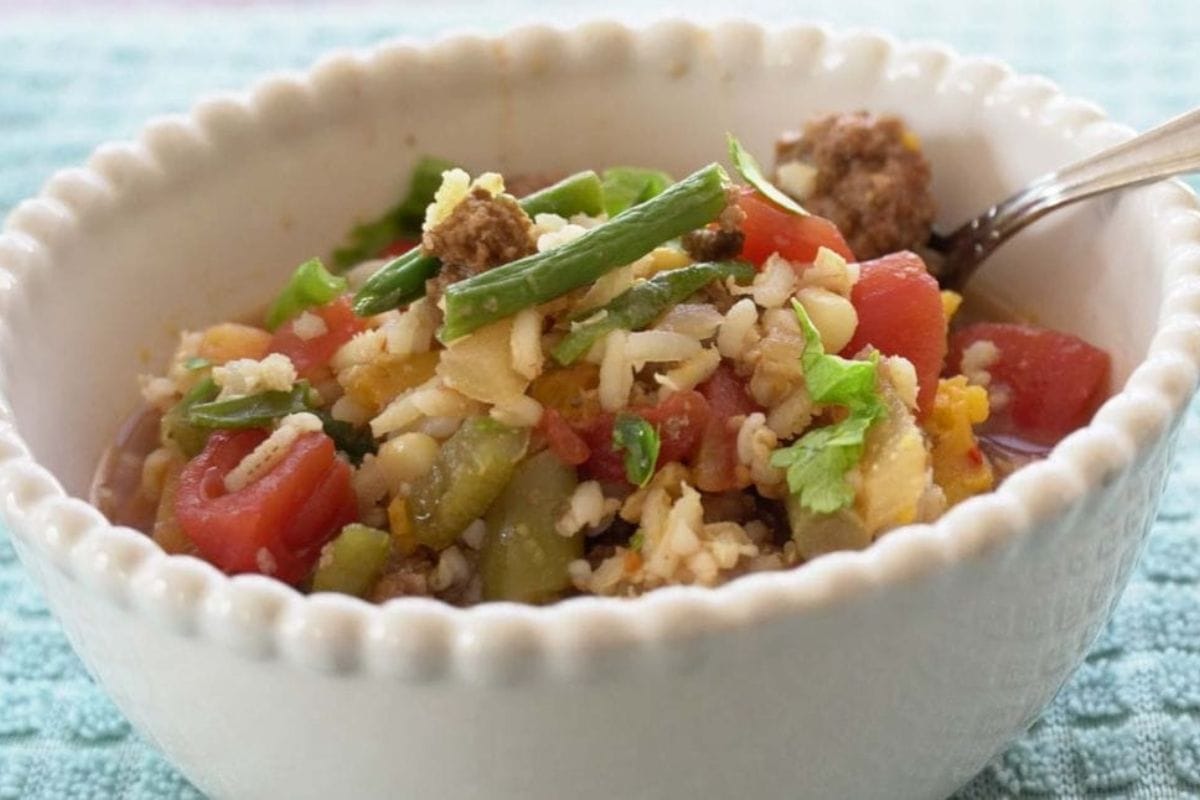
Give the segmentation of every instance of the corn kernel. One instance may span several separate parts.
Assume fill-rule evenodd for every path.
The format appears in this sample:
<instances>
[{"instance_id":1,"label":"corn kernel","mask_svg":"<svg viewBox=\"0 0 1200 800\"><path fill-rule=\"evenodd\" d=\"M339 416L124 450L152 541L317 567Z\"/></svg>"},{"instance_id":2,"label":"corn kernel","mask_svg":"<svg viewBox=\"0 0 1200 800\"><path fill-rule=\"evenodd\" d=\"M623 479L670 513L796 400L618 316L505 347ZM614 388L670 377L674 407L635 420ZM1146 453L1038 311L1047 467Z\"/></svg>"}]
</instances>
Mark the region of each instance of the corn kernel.
<instances>
[{"instance_id":1,"label":"corn kernel","mask_svg":"<svg viewBox=\"0 0 1200 800\"><path fill-rule=\"evenodd\" d=\"M823 288L810 287L799 290L796 297L804 308L821 337L826 352L836 353L843 349L852 339L858 323L857 313L851 302L840 295Z\"/></svg>"},{"instance_id":2,"label":"corn kernel","mask_svg":"<svg viewBox=\"0 0 1200 800\"><path fill-rule=\"evenodd\" d=\"M940 294L945 319L948 323L953 318L961 306L963 298L959 293L949 290L943 290Z\"/></svg>"},{"instance_id":3,"label":"corn kernel","mask_svg":"<svg viewBox=\"0 0 1200 800\"><path fill-rule=\"evenodd\" d=\"M388 506L388 516L390 532L396 552L403 557L413 554L417 549L419 545L415 537L408 511L407 498L397 495Z\"/></svg>"},{"instance_id":4,"label":"corn kernel","mask_svg":"<svg viewBox=\"0 0 1200 800\"><path fill-rule=\"evenodd\" d=\"M376 457L390 489L395 493L401 484L412 483L427 474L431 469L439 449L437 441L426 433L404 433L391 439L380 447Z\"/></svg>"}]
</instances>

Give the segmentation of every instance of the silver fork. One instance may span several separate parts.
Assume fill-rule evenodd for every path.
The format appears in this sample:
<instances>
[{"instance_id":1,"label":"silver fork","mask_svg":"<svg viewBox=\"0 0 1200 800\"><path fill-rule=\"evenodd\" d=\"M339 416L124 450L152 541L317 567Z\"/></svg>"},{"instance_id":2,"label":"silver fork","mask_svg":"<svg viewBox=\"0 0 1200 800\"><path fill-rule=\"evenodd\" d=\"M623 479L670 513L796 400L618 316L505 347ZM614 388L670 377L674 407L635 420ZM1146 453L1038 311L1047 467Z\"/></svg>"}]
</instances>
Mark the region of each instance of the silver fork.
<instances>
[{"instance_id":1,"label":"silver fork","mask_svg":"<svg viewBox=\"0 0 1200 800\"><path fill-rule=\"evenodd\" d=\"M961 288L987 258L1013 235L1051 211L1101 193L1153 182L1175 175L1200 171L1200 108L1175 118L1128 141L1033 180L1020 190L948 234L933 233L929 245L944 257L936 272L940 284L946 288Z\"/></svg>"}]
</instances>

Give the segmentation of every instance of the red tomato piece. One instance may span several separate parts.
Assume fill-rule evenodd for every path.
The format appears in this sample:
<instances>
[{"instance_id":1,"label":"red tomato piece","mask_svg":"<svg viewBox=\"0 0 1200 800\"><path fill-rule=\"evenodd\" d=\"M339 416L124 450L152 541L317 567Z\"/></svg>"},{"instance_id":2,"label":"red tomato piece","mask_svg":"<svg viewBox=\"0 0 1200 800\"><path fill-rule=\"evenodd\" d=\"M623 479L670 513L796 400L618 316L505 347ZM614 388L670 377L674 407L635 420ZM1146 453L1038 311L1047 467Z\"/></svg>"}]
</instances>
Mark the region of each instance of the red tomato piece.
<instances>
[{"instance_id":1,"label":"red tomato piece","mask_svg":"<svg viewBox=\"0 0 1200 800\"><path fill-rule=\"evenodd\" d=\"M261 430L215 431L203 451L186 465L180 477L174 510L180 526L205 559L227 573L265 573L293 585L310 575L323 546L345 525L357 519L357 502L351 483L350 465L336 456L333 440L321 433L309 433L300 437L274 469L237 492L226 492L223 478L268 436Z\"/></svg>"},{"instance_id":2,"label":"red tomato piece","mask_svg":"<svg viewBox=\"0 0 1200 800\"><path fill-rule=\"evenodd\" d=\"M854 261L854 255L834 223L816 215L801 216L781 209L752 188L745 188L738 194L736 202L746 216L740 227L745 237L741 257L760 267L770 255L777 252L787 260L800 263L812 262L820 247L824 246L850 261Z\"/></svg>"},{"instance_id":3,"label":"red tomato piece","mask_svg":"<svg viewBox=\"0 0 1200 800\"><path fill-rule=\"evenodd\" d=\"M397 239L385 248L380 254L380 258L387 258L402 255L420 244L420 239L402 237Z\"/></svg>"},{"instance_id":4,"label":"red tomato piece","mask_svg":"<svg viewBox=\"0 0 1200 800\"><path fill-rule=\"evenodd\" d=\"M1050 445L1087 423L1109 393L1111 362L1109 354L1072 335L1027 324L983 322L964 327L951 337L948 369L955 373L961 371L962 352L975 342L990 341L997 347L997 360L986 368L991 377L988 389L1003 388L1009 393L1007 402L994 410L988 425L990 431L1014 434L1033 443Z\"/></svg>"},{"instance_id":5,"label":"red tomato piece","mask_svg":"<svg viewBox=\"0 0 1200 800\"><path fill-rule=\"evenodd\" d=\"M732 418L747 415L760 409L747 392L745 382L737 377L732 368L722 363L711 377L698 387L701 394L707 399L711 412L693 463L693 477L696 487L706 492L722 492L739 488L737 445L738 428L729 424Z\"/></svg>"},{"instance_id":6,"label":"red tomato piece","mask_svg":"<svg viewBox=\"0 0 1200 800\"><path fill-rule=\"evenodd\" d=\"M921 258L914 253L903 251L860 264L860 276L852 290L851 301L858 315L858 325L851 341L842 351L842 356L851 357L870 344L886 355L902 356L914 365L918 382L919 413L923 416L931 409L946 352L947 324L937 282L928 272Z\"/></svg>"},{"instance_id":7,"label":"red tomato piece","mask_svg":"<svg viewBox=\"0 0 1200 800\"><path fill-rule=\"evenodd\" d=\"M708 402L698 391L674 392L656 406L630 408L628 412L641 417L655 427L659 434L660 446L656 467L672 462L687 462L698 448L710 414ZM577 431L590 449L590 456L581 468L585 474L597 480L619 482L626 481L623 451L614 448L612 440L615 415L603 412Z\"/></svg>"},{"instance_id":8,"label":"red tomato piece","mask_svg":"<svg viewBox=\"0 0 1200 800\"><path fill-rule=\"evenodd\" d=\"M282 325L274 334L268 351L288 356L301 378L313 378L326 366L338 349L356 334L366 329L366 322L354 313L349 295L345 295L325 305L310 310L323 320L327 329L326 333L309 339L302 338L295 333L293 320Z\"/></svg>"},{"instance_id":9,"label":"red tomato piece","mask_svg":"<svg viewBox=\"0 0 1200 800\"><path fill-rule=\"evenodd\" d=\"M569 426L556 409L546 407L535 430L544 437L549 448L560 461L569 466L578 466L587 461L590 455L590 449L585 441Z\"/></svg>"}]
</instances>

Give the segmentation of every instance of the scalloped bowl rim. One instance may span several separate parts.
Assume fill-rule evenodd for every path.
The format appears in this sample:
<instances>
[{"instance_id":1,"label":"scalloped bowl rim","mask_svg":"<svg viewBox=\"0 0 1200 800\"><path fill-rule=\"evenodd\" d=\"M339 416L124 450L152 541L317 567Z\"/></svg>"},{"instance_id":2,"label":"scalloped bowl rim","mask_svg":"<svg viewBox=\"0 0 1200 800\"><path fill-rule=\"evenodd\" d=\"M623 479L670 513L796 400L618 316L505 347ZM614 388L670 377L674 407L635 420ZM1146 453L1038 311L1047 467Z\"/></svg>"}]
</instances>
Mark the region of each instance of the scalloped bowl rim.
<instances>
[{"instance_id":1,"label":"scalloped bowl rim","mask_svg":"<svg viewBox=\"0 0 1200 800\"><path fill-rule=\"evenodd\" d=\"M1129 467L1180 416L1192 392L1200 363L1200 236L1172 232L1166 257L1177 279L1164 290L1159 321L1145 357L1088 426L1070 435L1043 461L1020 470L995 491L961 503L935 522L898 528L862 551L829 554L791 570L751 574L715 588L665 587L633 599L578 597L541 607L495 602L462 609L425 598L397 598L379 606L341 595L306 595L280 582L259 576L227 576L199 558L167 555L142 533L108 523L96 509L65 492L57 480L31 457L6 408L0 412L0 493L15 536L31 540L53 566L137 614L162 617L181 633L231 640L237 649L336 671L349 671L382 658L395 658L395 642L424 666L423 675L506 654L543 655L556 651L594 651L672 637L699 635L848 602L861 595L918 580L1006 544L1032 531L1040 520L1060 517L1110 476ZM393 39L363 50L340 50L326 55L305 73L272 73L243 91L211 95L195 104L189 114L152 118L132 141L100 145L83 168L68 168L52 175L36 199L23 201L12 211L0 236L0 257L6 246L33 254L89 216L88 201L99 195L118 197L128 191L106 175L104 154L122 150L150 154L148 169L165 169L153 157L164 131L204 135L220 105L232 103L250 110L258 125L273 93L300 85L320 99L324 75L347 65L371 70L396 49L416 48L424 58L453 58L456 48L477 43L513 42L524 36L585 37L596 30L631 38L671 28L695 38L716 28L671 19L642 28L603 20L563 28L527 25L496 36L461 34L426 43ZM762 37L807 32L820 37L825 48L852 40L875 40L890 56L920 48L942 55L949 70L977 65L997 72L985 95L1010 80L1031 80L990 58L966 58L946 46L919 41L902 44L887 34L857 30L838 34L816 24L769 27L738 21L747 33ZM1067 97L1048 80L1033 78L1042 91L1041 103L1075 104L1054 126L1099 127L1105 142L1133 136L1132 129L1112 124L1093 104ZM1199 207L1191 190L1176 180L1153 187L1156 204L1193 214ZM0 263L0 293L20 283L20 276ZM65 223L47 233L39 223L47 214ZM217 615L239 630L231 636L212 621Z\"/></svg>"}]
</instances>

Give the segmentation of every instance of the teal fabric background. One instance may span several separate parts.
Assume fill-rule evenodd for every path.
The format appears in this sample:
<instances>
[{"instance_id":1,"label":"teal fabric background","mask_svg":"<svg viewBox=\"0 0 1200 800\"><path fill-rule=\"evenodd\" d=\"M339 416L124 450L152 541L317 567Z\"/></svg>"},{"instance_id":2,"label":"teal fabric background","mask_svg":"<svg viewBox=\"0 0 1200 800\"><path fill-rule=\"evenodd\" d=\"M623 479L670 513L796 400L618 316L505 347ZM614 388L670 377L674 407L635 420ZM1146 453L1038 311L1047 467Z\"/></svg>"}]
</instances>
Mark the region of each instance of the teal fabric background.
<instances>
[{"instance_id":1,"label":"teal fabric background","mask_svg":"<svg viewBox=\"0 0 1200 800\"><path fill-rule=\"evenodd\" d=\"M483 3L320 7L308 4L239 8L208 4L175 7L150 3L64 7L0 1L0 215L39 187L54 169L81 161L102 140L133 135L141 121L155 113L183 110L204 91L240 87L269 69L304 67L329 47L366 45L396 35L424 37L462 29L495 30L517 22L547 19L530 0L516 0L504 10ZM1152 538L1114 619L1087 660L1035 727L958 794L963 800L1008 797L1200 798L1200 543L1196 505L1200 490L1200 406L1189 414L1178 457ZM1143 128L1200 103L1200 4L1193 2L1106 3L1023 0L953 5L925 0L881 4L846 0L838 2L738 3L765 20L814 19L841 25L880 27L905 37L945 40L966 52L999 56L1023 71L1045 73L1074 93L1099 101L1119 120ZM140 738L85 673L0 530L0 800L172 799L201 797L164 759ZM728 6L702 2L648 12L625 0L608 0L605 11L640 20L681 9L706 18L728 13ZM594 14L583 6L556 4L551 20L566 23Z\"/></svg>"}]
</instances>

